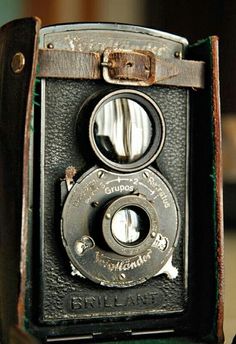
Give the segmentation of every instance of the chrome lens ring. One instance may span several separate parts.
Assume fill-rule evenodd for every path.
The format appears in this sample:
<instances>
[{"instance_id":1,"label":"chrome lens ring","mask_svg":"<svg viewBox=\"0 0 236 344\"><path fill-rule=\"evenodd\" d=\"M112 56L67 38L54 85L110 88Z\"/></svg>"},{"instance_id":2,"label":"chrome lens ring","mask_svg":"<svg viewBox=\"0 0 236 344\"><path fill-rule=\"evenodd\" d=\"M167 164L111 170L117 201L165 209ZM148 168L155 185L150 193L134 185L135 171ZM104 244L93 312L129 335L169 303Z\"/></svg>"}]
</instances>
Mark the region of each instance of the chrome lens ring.
<instances>
[{"instance_id":1,"label":"chrome lens ring","mask_svg":"<svg viewBox=\"0 0 236 344\"><path fill-rule=\"evenodd\" d=\"M151 164L160 153L164 143L165 137L165 125L163 116L157 104L147 95L139 91L126 89L115 91L108 94L99 101L94 108L90 119L89 130L89 139L93 150L97 156L103 163L112 168L119 171L130 172L138 170Z\"/></svg>"}]
</instances>

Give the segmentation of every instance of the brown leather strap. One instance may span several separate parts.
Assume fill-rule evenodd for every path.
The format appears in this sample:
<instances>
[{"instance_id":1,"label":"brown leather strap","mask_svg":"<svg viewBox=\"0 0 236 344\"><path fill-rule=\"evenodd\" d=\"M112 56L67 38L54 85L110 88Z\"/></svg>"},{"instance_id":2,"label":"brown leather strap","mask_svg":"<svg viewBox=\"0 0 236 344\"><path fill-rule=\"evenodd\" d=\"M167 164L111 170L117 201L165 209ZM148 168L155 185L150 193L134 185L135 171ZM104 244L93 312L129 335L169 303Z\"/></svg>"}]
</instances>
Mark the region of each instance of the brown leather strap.
<instances>
[{"instance_id":1,"label":"brown leather strap","mask_svg":"<svg viewBox=\"0 0 236 344\"><path fill-rule=\"evenodd\" d=\"M100 64L100 54L91 52L92 53L87 53L75 51L63 50L56 50L44 49L39 51L39 71L38 76L41 77L65 78L84 79L101 79Z\"/></svg>"},{"instance_id":2,"label":"brown leather strap","mask_svg":"<svg viewBox=\"0 0 236 344\"><path fill-rule=\"evenodd\" d=\"M159 74L160 76L158 81L156 82L163 85L178 86L196 88L204 88L204 81L205 63L200 61L180 60L176 59L173 64L172 60L156 60L161 62L160 65L161 72ZM168 70L168 68L176 69L178 71L176 75L172 75L168 74L161 79L162 75L163 75L165 70ZM158 77L158 72L157 75Z\"/></svg>"},{"instance_id":3,"label":"brown leather strap","mask_svg":"<svg viewBox=\"0 0 236 344\"><path fill-rule=\"evenodd\" d=\"M63 78L86 79L101 79L102 77L109 83L139 86L149 86L155 84L176 86L198 88L204 88L204 62L198 61L193 61L178 59L161 59L156 57L152 52L148 51L115 50L107 48L102 54L95 52L88 53L76 51L41 49L39 52L39 67L38 76L45 78Z\"/></svg>"}]
</instances>

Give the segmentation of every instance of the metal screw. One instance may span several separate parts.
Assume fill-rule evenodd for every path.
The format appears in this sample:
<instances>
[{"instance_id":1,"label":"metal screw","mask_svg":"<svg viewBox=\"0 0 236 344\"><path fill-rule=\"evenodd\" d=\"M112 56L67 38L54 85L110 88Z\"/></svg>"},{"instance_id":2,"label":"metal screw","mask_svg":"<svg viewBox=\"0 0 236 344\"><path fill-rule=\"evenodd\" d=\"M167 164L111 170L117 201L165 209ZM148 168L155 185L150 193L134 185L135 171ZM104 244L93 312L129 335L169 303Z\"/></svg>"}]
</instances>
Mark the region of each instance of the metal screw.
<instances>
[{"instance_id":1,"label":"metal screw","mask_svg":"<svg viewBox=\"0 0 236 344\"><path fill-rule=\"evenodd\" d=\"M23 54L24 53L19 52L15 54L12 59L11 63L11 67L14 73L17 74L21 73L23 71L25 64L25 58Z\"/></svg>"},{"instance_id":2,"label":"metal screw","mask_svg":"<svg viewBox=\"0 0 236 344\"><path fill-rule=\"evenodd\" d=\"M75 243L74 247L77 254L80 255L82 254L84 250L84 246L82 242L78 240L76 240Z\"/></svg>"},{"instance_id":3,"label":"metal screw","mask_svg":"<svg viewBox=\"0 0 236 344\"><path fill-rule=\"evenodd\" d=\"M51 43L50 42L47 46L48 49L54 49L54 45Z\"/></svg>"},{"instance_id":4,"label":"metal screw","mask_svg":"<svg viewBox=\"0 0 236 344\"><path fill-rule=\"evenodd\" d=\"M104 67L112 68L113 67L113 63L111 62L101 62L101 65Z\"/></svg>"},{"instance_id":5,"label":"metal screw","mask_svg":"<svg viewBox=\"0 0 236 344\"><path fill-rule=\"evenodd\" d=\"M143 175L144 178L149 178L149 173L148 172L144 172Z\"/></svg>"},{"instance_id":6,"label":"metal screw","mask_svg":"<svg viewBox=\"0 0 236 344\"><path fill-rule=\"evenodd\" d=\"M94 207L95 208L99 206L99 202L97 201L95 201L91 203L92 207Z\"/></svg>"},{"instance_id":7,"label":"metal screw","mask_svg":"<svg viewBox=\"0 0 236 344\"><path fill-rule=\"evenodd\" d=\"M123 280L127 277L126 276L123 272L120 276L120 279Z\"/></svg>"},{"instance_id":8,"label":"metal screw","mask_svg":"<svg viewBox=\"0 0 236 344\"><path fill-rule=\"evenodd\" d=\"M103 178L104 176L104 172L102 171L100 171L97 173L98 177L99 178Z\"/></svg>"},{"instance_id":9,"label":"metal screw","mask_svg":"<svg viewBox=\"0 0 236 344\"><path fill-rule=\"evenodd\" d=\"M106 216L107 219L110 219L111 218L111 214L109 213L107 213Z\"/></svg>"},{"instance_id":10,"label":"metal screw","mask_svg":"<svg viewBox=\"0 0 236 344\"><path fill-rule=\"evenodd\" d=\"M182 59L182 52L180 51L176 51L174 55L176 58Z\"/></svg>"},{"instance_id":11,"label":"metal screw","mask_svg":"<svg viewBox=\"0 0 236 344\"><path fill-rule=\"evenodd\" d=\"M151 235L152 238L155 238L156 236L156 232L152 232Z\"/></svg>"}]
</instances>

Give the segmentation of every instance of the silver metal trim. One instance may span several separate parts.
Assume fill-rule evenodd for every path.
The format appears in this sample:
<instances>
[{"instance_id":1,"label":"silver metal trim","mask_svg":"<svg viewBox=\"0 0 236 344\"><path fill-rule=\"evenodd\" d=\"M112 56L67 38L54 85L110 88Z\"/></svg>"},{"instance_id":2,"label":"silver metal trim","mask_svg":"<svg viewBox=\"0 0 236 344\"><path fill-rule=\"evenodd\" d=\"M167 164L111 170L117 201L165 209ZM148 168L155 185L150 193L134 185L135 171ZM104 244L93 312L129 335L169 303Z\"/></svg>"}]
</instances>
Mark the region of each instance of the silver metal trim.
<instances>
[{"instance_id":1,"label":"silver metal trim","mask_svg":"<svg viewBox=\"0 0 236 344\"><path fill-rule=\"evenodd\" d=\"M170 40L176 42L181 43L185 49L188 45L188 42L186 38L165 32L154 29L133 25L128 24L110 23L76 23L72 24L58 25L42 28L39 33L43 35L62 32L68 31L93 30L102 30L117 31L121 31L145 34L156 37ZM40 42L40 47L43 48L43 39Z\"/></svg>"},{"instance_id":2,"label":"silver metal trim","mask_svg":"<svg viewBox=\"0 0 236 344\"><path fill-rule=\"evenodd\" d=\"M173 333L176 331L173 329L168 329L164 330L158 330L142 331L144 332L140 331L132 332L131 335L134 336L149 335L158 334L162 334Z\"/></svg>"},{"instance_id":3,"label":"silver metal trim","mask_svg":"<svg viewBox=\"0 0 236 344\"><path fill-rule=\"evenodd\" d=\"M65 342L79 340L86 340L93 339L93 336L91 335L81 335L83 336L67 337L50 338L47 339L48 344L49 343L58 342Z\"/></svg>"}]
</instances>

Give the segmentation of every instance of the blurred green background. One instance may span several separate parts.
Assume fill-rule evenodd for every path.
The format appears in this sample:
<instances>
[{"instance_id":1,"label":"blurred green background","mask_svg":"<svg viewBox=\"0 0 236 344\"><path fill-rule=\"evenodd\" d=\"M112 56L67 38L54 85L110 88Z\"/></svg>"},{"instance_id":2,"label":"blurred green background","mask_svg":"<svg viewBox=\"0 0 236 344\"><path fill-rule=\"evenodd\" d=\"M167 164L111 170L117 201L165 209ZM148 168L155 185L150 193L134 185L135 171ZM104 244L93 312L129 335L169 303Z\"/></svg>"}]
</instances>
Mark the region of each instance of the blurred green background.
<instances>
[{"instance_id":1,"label":"blurred green background","mask_svg":"<svg viewBox=\"0 0 236 344\"><path fill-rule=\"evenodd\" d=\"M18 17L24 16L24 2L20 0L0 0L0 25L2 25L8 21L9 21Z\"/></svg>"},{"instance_id":2,"label":"blurred green background","mask_svg":"<svg viewBox=\"0 0 236 344\"><path fill-rule=\"evenodd\" d=\"M44 25L66 22L102 21L109 22L119 22L143 25L183 36L192 42L213 34L220 36L220 68L223 138L224 173L225 235L225 273L226 277L225 288L225 325L226 343L231 343L233 337L236 333L236 270L235 266L236 260L236 143L236 69L235 65L236 57L236 0L174 0L56 0L0 0L0 25L17 18L28 16L37 16L41 18Z\"/></svg>"}]
</instances>

